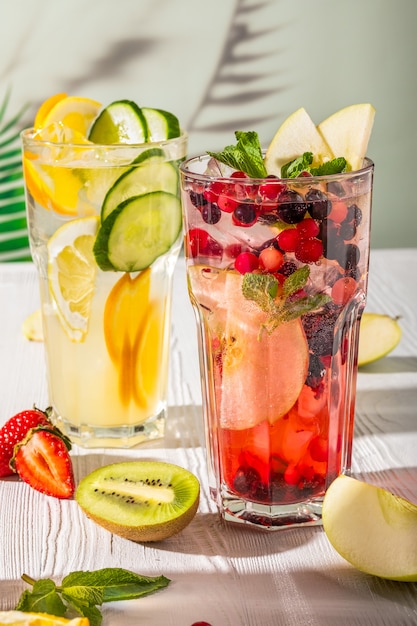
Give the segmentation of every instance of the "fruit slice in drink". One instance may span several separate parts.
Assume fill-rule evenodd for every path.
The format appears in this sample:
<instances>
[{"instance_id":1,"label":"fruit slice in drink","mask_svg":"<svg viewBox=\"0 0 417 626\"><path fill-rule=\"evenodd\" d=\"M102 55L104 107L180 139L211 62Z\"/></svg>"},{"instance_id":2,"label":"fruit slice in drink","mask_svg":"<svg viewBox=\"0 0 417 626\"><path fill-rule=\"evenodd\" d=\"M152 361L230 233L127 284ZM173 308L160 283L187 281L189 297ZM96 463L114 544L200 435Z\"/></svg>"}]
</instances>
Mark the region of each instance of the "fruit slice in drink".
<instances>
[{"instance_id":1,"label":"fruit slice in drink","mask_svg":"<svg viewBox=\"0 0 417 626\"><path fill-rule=\"evenodd\" d=\"M168 252L180 234L182 222L180 201L176 195L160 191L156 191L127 199L116 207L104 221L98 233L94 248L94 252L97 263L101 269L134 272L147 268L160 256Z\"/></svg>"},{"instance_id":2,"label":"fruit slice in drink","mask_svg":"<svg viewBox=\"0 0 417 626\"><path fill-rule=\"evenodd\" d=\"M115 183L107 193L102 206L101 217L103 222L117 206L122 202L132 197L156 191L164 191L173 194L177 194L178 188L178 174L174 165L170 162L166 162L163 157L151 157L140 165L134 166L126 171Z\"/></svg>"},{"instance_id":3,"label":"fruit slice in drink","mask_svg":"<svg viewBox=\"0 0 417 626\"><path fill-rule=\"evenodd\" d=\"M210 279L210 270L195 266L189 268L189 275L192 285L192 290L200 306L204 307L206 319L211 331L212 344L218 347L218 352L212 357L221 379L221 387L216 391L221 428L240 429L250 428L266 420L272 424L286 414L295 403L305 382L308 369L308 346L300 319L282 323L270 335L263 325L266 321L266 314L255 304L242 295L242 276L234 271L220 272Z\"/></svg>"}]
</instances>

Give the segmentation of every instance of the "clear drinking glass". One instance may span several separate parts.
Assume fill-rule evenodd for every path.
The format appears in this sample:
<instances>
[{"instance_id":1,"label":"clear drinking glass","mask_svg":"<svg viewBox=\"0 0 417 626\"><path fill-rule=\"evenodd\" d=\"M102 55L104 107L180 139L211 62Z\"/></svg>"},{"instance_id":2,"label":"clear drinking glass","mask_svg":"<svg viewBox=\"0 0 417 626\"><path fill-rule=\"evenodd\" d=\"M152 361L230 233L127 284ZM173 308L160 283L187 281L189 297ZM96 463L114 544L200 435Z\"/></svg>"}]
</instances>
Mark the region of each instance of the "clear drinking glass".
<instances>
[{"instance_id":1,"label":"clear drinking glass","mask_svg":"<svg viewBox=\"0 0 417 626\"><path fill-rule=\"evenodd\" d=\"M373 163L368 159L360 171L320 177L304 176L286 180L274 178L251 179L222 166L208 156L198 156L180 166L189 295L197 318L210 488L223 519L269 529L320 523L323 495L337 475L350 472L356 388L359 322L365 305L368 269Z\"/></svg>"},{"instance_id":2,"label":"clear drinking glass","mask_svg":"<svg viewBox=\"0 0 417 626\"><path fill-rule=\"evenodd\" d=\"M172 276L182 242L182 220L179 193L178 164L186 157L187 136L145 145L98 145L87 142L76 144L40 140L34 130L25 130L22 135L28 223L32 256L39 274L50 402L58 425L75 442L86 447L103 446L128 447L163 435L166 412Z\"/></svg>"}]
</instances>

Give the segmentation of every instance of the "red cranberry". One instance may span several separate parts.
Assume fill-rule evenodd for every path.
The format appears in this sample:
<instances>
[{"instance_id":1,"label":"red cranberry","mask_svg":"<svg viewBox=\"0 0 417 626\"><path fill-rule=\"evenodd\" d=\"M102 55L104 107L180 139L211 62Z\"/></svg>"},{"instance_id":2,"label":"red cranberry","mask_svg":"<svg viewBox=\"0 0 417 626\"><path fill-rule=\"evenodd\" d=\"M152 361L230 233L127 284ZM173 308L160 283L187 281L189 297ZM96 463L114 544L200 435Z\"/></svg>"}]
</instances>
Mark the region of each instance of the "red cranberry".
<instances>
[{"instance_id":1,"label":"red cranberry","mask_svg":"<svg viewBox=\"0 0 417 626\"><path fill-rule=\"evenodd\" d=\"M254 270L259 269L259 259L254 253L250 252L243 252L237 256L234 264L235 268L239 273L244 274L249 272L253 272Z\"/></svg>"},{"instance_id":2,"label":"red cranberry","mask_svg":"<svg viewBox=\"0 0 417 626\"><path fill-rule=\"evenodd\" d=\"M186 236L186 242L190 255L194 258L198 256L204 256L221 257L223 253L223 250L221 245L203 229L195 228L189 230Z\"/></svg>"},{"instance_id":3,"label":"red cranberry","mask_svg":"<svg viewBox=\"0 0 417 626\"><path fill-rule=\"evenodd\" d=\"M236 208L239 204L239 202L234 198L227 194L222 194L218 196L217 203L220 209L223 211L228 213L232 213Z\"/></svg>"},{"instance_id":4,"label":"red cranberry","mask_svg":"<svg viewBox=\"0 0 417 626\"><path fill-rule=\"evenodd\" d=\"M289 228L282 231L277 237L277 241L280 249L286 252L294 252L299 238L299 234L295 228Z\"/></svg>"},{"instance_id":5,"label":"red cranberry","mask_svg":"<svg viewBox=\"0 0 417 626\"><path fill-rule=\"evenodd\" d=\"M305 218L302 222L298 223L296 227L300 237L308 239L315 237L319 234L319 227L315 220L311 218Z\"/></svg>"},{"instance_id":6,"label":"red cranberry","mask_svg":"<svg viewBox=\"0 0 417 626\"><path fill-rule=\"evenodd\" d=\"M259 193L262 199L268 201L277 201L279 194L286 188L285 184L281 183L280 179L273 175L269 175L266 180L268 181L259 186Z\"/></svg>"},{"instance_id":7,"label":"red cranberry","mask_svg":"<svg viewBox=\"0 0 417 626\"><path fill-rule=\"evenodd\" d=\"M298 241L295 251L295 255L297 259L301 262L306 263L312 263L316 262L320 259L323 254L323 245L321 241L317 239L305 239Z\"/></svg>"}]
</instances>

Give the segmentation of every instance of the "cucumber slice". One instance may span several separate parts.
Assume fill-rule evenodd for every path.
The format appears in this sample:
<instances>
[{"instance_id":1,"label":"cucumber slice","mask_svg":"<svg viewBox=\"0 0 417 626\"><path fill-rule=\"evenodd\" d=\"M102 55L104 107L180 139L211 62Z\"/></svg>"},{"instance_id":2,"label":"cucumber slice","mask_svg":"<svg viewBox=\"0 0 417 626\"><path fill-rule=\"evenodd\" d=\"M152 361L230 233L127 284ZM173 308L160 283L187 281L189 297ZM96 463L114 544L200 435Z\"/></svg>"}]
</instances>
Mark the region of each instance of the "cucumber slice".
<instances>
[{"instance_id":1,"label":"cucumber slice","mask_svg":"<svg viewBox=\"0 0 417 626\"><path fill-rule=\"evenodd\" d=\"M143 107L142 111L147 123L149 131L149 141L153 142L166 140L181 136L181 131L179 121L175 115L167 111L147 107Z\"/></svg>"},{"instance_id":2,"label":"cucumber slice","mask_svg":"<svg viewBox=\"0 0 417 626\"><path fill-rule=\"evenodd\" d=\"M147 123L144 115L142 111L133 101L127 100L120 100L112 103L105 108L99 115L94 122L90 130L88 139L94 143L109 144L138 144L147 143L149 134Z\"/></svg>"},{"instance_id":3,"label":"cucumber slice","mask_svg":"<svg viewBox=\"0 0 417 626\"><path fill-rule=\"evenodd\" d=\"M147 149L142 152L132 161L132 165L135 164L137 165L149 159L156 157L164 157L165 155L163 149L155 147L154 147Z\"/></svg>"},{"instance_id":4,"label":"cucumber slice","mask_svg":"<svg viewBox=\"0 0 417 626\"><path fill-rule=\"evenodd\" d=\"M132 197L149 193L156 191L164 191L176 195L178 191L178 173L176 167L170 162L163 161L160 157L152 157L141 164L133 167L123 174L114 184L107 193L104 199L101 211L101 219L103 223L111 212L125 200Z\"/></svg>"},{"instance_id":5,"label":"cucumber slice","mask_svg":"<svg viewBox=\"0 0 417 626\"><path fill-rule=\"evenodd\" d=\"M98 266L105 271L113 270L131 272L142 270L148 267L160 256L167 252L179 237L182 225L181 204L178 196L162 191L153 192L127 199L109 214L99 229L93 250Z\"/></svg>"}]
</instances>

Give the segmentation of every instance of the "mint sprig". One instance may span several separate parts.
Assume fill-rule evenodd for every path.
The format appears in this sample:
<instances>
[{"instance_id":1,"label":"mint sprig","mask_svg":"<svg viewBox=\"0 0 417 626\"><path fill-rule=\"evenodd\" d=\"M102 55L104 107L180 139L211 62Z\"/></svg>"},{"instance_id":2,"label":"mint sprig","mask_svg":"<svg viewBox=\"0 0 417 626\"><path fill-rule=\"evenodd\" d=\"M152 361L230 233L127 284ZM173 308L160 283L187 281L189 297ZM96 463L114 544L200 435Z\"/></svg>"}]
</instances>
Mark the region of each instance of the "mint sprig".
<instances>
[{"instance_id":1,"label":"mint sprig","mask_svg":"<svg viewBox=\"0 0 417 626\"><path fill-rule=\"evenodd\" d=\"M263 159L262 149L260 143L258 134L254 131L236 131L235 136L238 144L226 146L222 152L208 152L209 155L221 162L237 170L242 171L254 178L265 178L267 174Z\"/></svg>"},{"instance_id":2,"label":"mint sprig","mask_svg":"<svg viewBox=\"0 0 417 626\"><path fill-rule=\"evenodd\" d=\"M270 335L281 323L293 320L311 311L319 309L332 299L325 294L321 293L305 296L293 297L296 293L304 288L307 283L310 273L309 265L305 265L294 271L283 283L283 295L277 298L279 282L272 274L263 274L247 273L243 276L242 285L242 293L245 298L254 302L267 314L267 319L263 324L261 330L265 329Z\"/></svg>"},{"instance_id":3,"label":"mint sprig","mask_svg":"<svg viewBox=\"0 0 417 626\"><path fill-rule=\"evenodd\" d=\"M91 626L100 626L102 622L102 614L97 607L107 602L133 599L148 595L165 587L169 584L170 580L164 576L152 577L143 576L121 568L106 568L94 571L78 571L71 573L62 579L61 585L56 585L52 579L41 579L37 581L25 574L22 575L22 579L32 586L32 591L24 590L15 609L25 612L42 612L61 617L65 616L70 609L74 610L83 616L89 618Z\"/></svg>"},{"instance_id":4,"label":"mint sprig","mask_svg":"<svg viewBox=\"0 0 417 626\"><path fill-rule=\"evenodd\" d=\"M313 153L309 152L305 152L303 155L283 165L281 169L281 178L294 178L298 176L303 172L307 172L314 176L325 176L337 174L345 172L351 169L348 163L344 157L339 157L323 163L316 167L312 167L313 159Z\"/></svg>"}]
</instances>

